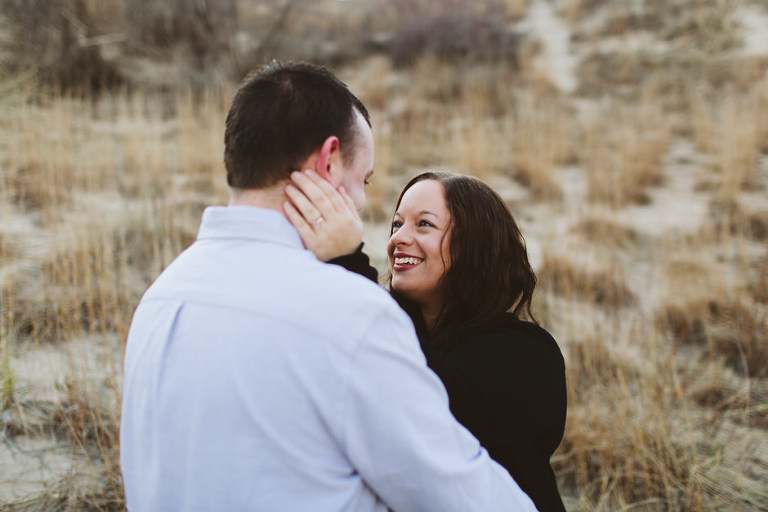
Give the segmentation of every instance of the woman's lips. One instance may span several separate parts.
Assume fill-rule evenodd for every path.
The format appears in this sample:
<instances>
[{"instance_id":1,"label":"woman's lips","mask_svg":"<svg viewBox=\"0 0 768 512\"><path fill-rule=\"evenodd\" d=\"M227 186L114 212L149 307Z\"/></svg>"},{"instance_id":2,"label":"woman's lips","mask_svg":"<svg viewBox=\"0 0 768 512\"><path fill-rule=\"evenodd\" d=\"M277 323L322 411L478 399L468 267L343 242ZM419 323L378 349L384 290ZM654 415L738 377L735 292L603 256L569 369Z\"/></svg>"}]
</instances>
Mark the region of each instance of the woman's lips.
<instances>
[{"instance_id":1,"label":"woman's lips","mask_svg":"<svg viewBox=\"0 0 768 512\"><path fill-rule=\"evenodd\" d=\"M393 270L398 271L403 271L412 269L418 265L423 262L423 258L419 258L414 256L404 255L397 255L393 257Z\"/></svg>"}]
</instances>

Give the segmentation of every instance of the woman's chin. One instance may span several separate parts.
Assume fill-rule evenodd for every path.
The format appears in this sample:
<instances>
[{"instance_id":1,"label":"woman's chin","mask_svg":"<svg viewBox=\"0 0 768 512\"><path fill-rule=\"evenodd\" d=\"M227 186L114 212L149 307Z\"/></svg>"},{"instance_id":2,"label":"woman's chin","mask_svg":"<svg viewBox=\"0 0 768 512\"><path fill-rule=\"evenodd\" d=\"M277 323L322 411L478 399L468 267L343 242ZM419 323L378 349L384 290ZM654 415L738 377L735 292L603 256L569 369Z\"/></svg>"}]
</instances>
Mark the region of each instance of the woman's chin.
<instances>
[{"instance_id":1,"label":"woman's chin","mask_svg":"<svg viewBox=\"0 0 768 512\"><path fill-rule=\"evenodd\" d=\"M402 283L398 284L393 278L392 285L392 290L398 293L402 297L412 302L419 303L419 295L418 291Z\"/></svg>"}]
</instances>

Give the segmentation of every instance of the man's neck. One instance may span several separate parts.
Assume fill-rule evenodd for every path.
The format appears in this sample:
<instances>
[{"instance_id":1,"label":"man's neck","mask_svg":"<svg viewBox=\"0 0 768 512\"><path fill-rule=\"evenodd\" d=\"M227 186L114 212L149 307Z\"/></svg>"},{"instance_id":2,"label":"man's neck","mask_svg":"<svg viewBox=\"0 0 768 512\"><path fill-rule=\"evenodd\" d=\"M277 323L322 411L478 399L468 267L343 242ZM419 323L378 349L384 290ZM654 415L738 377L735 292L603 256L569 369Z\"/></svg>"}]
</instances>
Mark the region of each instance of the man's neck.
<instances>
[{"instance_id":1,"label":"man's neck","mask_svg":"<svg viewBox=\"0 0 768 512\"><path fill-rule=\"evenodd\" d=\"M240 189L230 188L230 195L229 206L250 206L275 210L283 213L282 206L287 199L284 192L285 183L281 183L271 187L262 189Z\"/></svg>"}]
</instances>

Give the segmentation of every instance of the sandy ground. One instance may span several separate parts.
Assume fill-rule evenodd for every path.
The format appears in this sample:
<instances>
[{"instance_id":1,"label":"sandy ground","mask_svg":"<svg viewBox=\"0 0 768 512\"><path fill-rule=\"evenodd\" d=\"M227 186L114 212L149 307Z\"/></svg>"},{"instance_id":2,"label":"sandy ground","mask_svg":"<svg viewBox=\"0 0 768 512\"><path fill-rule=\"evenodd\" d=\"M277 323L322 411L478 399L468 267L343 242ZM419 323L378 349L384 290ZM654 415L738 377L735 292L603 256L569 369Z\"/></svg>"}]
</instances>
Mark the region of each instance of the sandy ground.
<instances>
[{"instance_id":1,"label":"sandy ground","mask_svg":"<svg viewBox=\"0 0 768 512\"><path fill-rule=\"evenodd\" d=\"M575 70L578 64L578 59L570 45L571 32L568 26L556 13L552 5L545 0L534 0L528 8L526 19L520 24L519 28L540 41L543 45L543 50L534 64L540 72L548 75L561 92L569 94L575 90L577 85Z\"/></svg>"},{"instance_id":2,"label":"sandy ground","mask_svg":"<svg viewBox=\"0 0 768 512\"><path fill-rule=\"evenodd\" d=\"M62 386L68 376L74 375L93 386L93 390L109 388L105 384L111 375L117 374L116 368L121 368L121 348L116 336L105 339L98 337L83 337L55 346L43 345L26 349L15 357L12 362L16 377L16 399L22 406L19 410L5 410L0 417L0 422L7 425L21 424L30 427L32 431L39 431L39 435L10 436L0 435L0 504L20 500L46 489L50 489L59 481L79 475L86 478L92 463L83 451L73 457L73 448L70 442L64 442L46 427L46 418L50 413L47 408L67 400L66 393Z\"/></svg>"},{"instance_id":3,"label":"sandy ground","mask_svg":"<svg viewBox=\"0 0 768 512\"><path fill-rule=\"evenodd\" d=\"M734 20L741 25L742 29L741 33L744 40L740 53L746 56L760 56L768 54L768 14L767 7L762 8L757 5L740 5L734 13Z\"/></svg>"}]
</instances>

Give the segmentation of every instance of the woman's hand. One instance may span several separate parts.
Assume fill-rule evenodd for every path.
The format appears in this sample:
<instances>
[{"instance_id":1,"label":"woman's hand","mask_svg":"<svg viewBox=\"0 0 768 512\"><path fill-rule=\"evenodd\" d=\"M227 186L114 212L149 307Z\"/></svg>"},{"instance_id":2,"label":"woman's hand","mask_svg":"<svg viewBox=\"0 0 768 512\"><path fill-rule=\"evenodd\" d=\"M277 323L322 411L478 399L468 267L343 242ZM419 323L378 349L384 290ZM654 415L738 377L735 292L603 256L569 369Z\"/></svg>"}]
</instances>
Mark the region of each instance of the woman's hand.
<instances>
[{"instance_id":1,"label":"woman's hand","mask_svg":"<svg viewBox=\"0 0 768 512\"><path fill-rule=\"evenodd\" d=\"M350 197L342 186L337 190L312 170L307 170L302 173L294 171L291 175L292 184L286 186L285 192L290 200L283 204L284 214L298 231L306 248L312 251L319 260L326 261L355 252L362 242L362 222Z\"/></svg>"}]
</instances>

